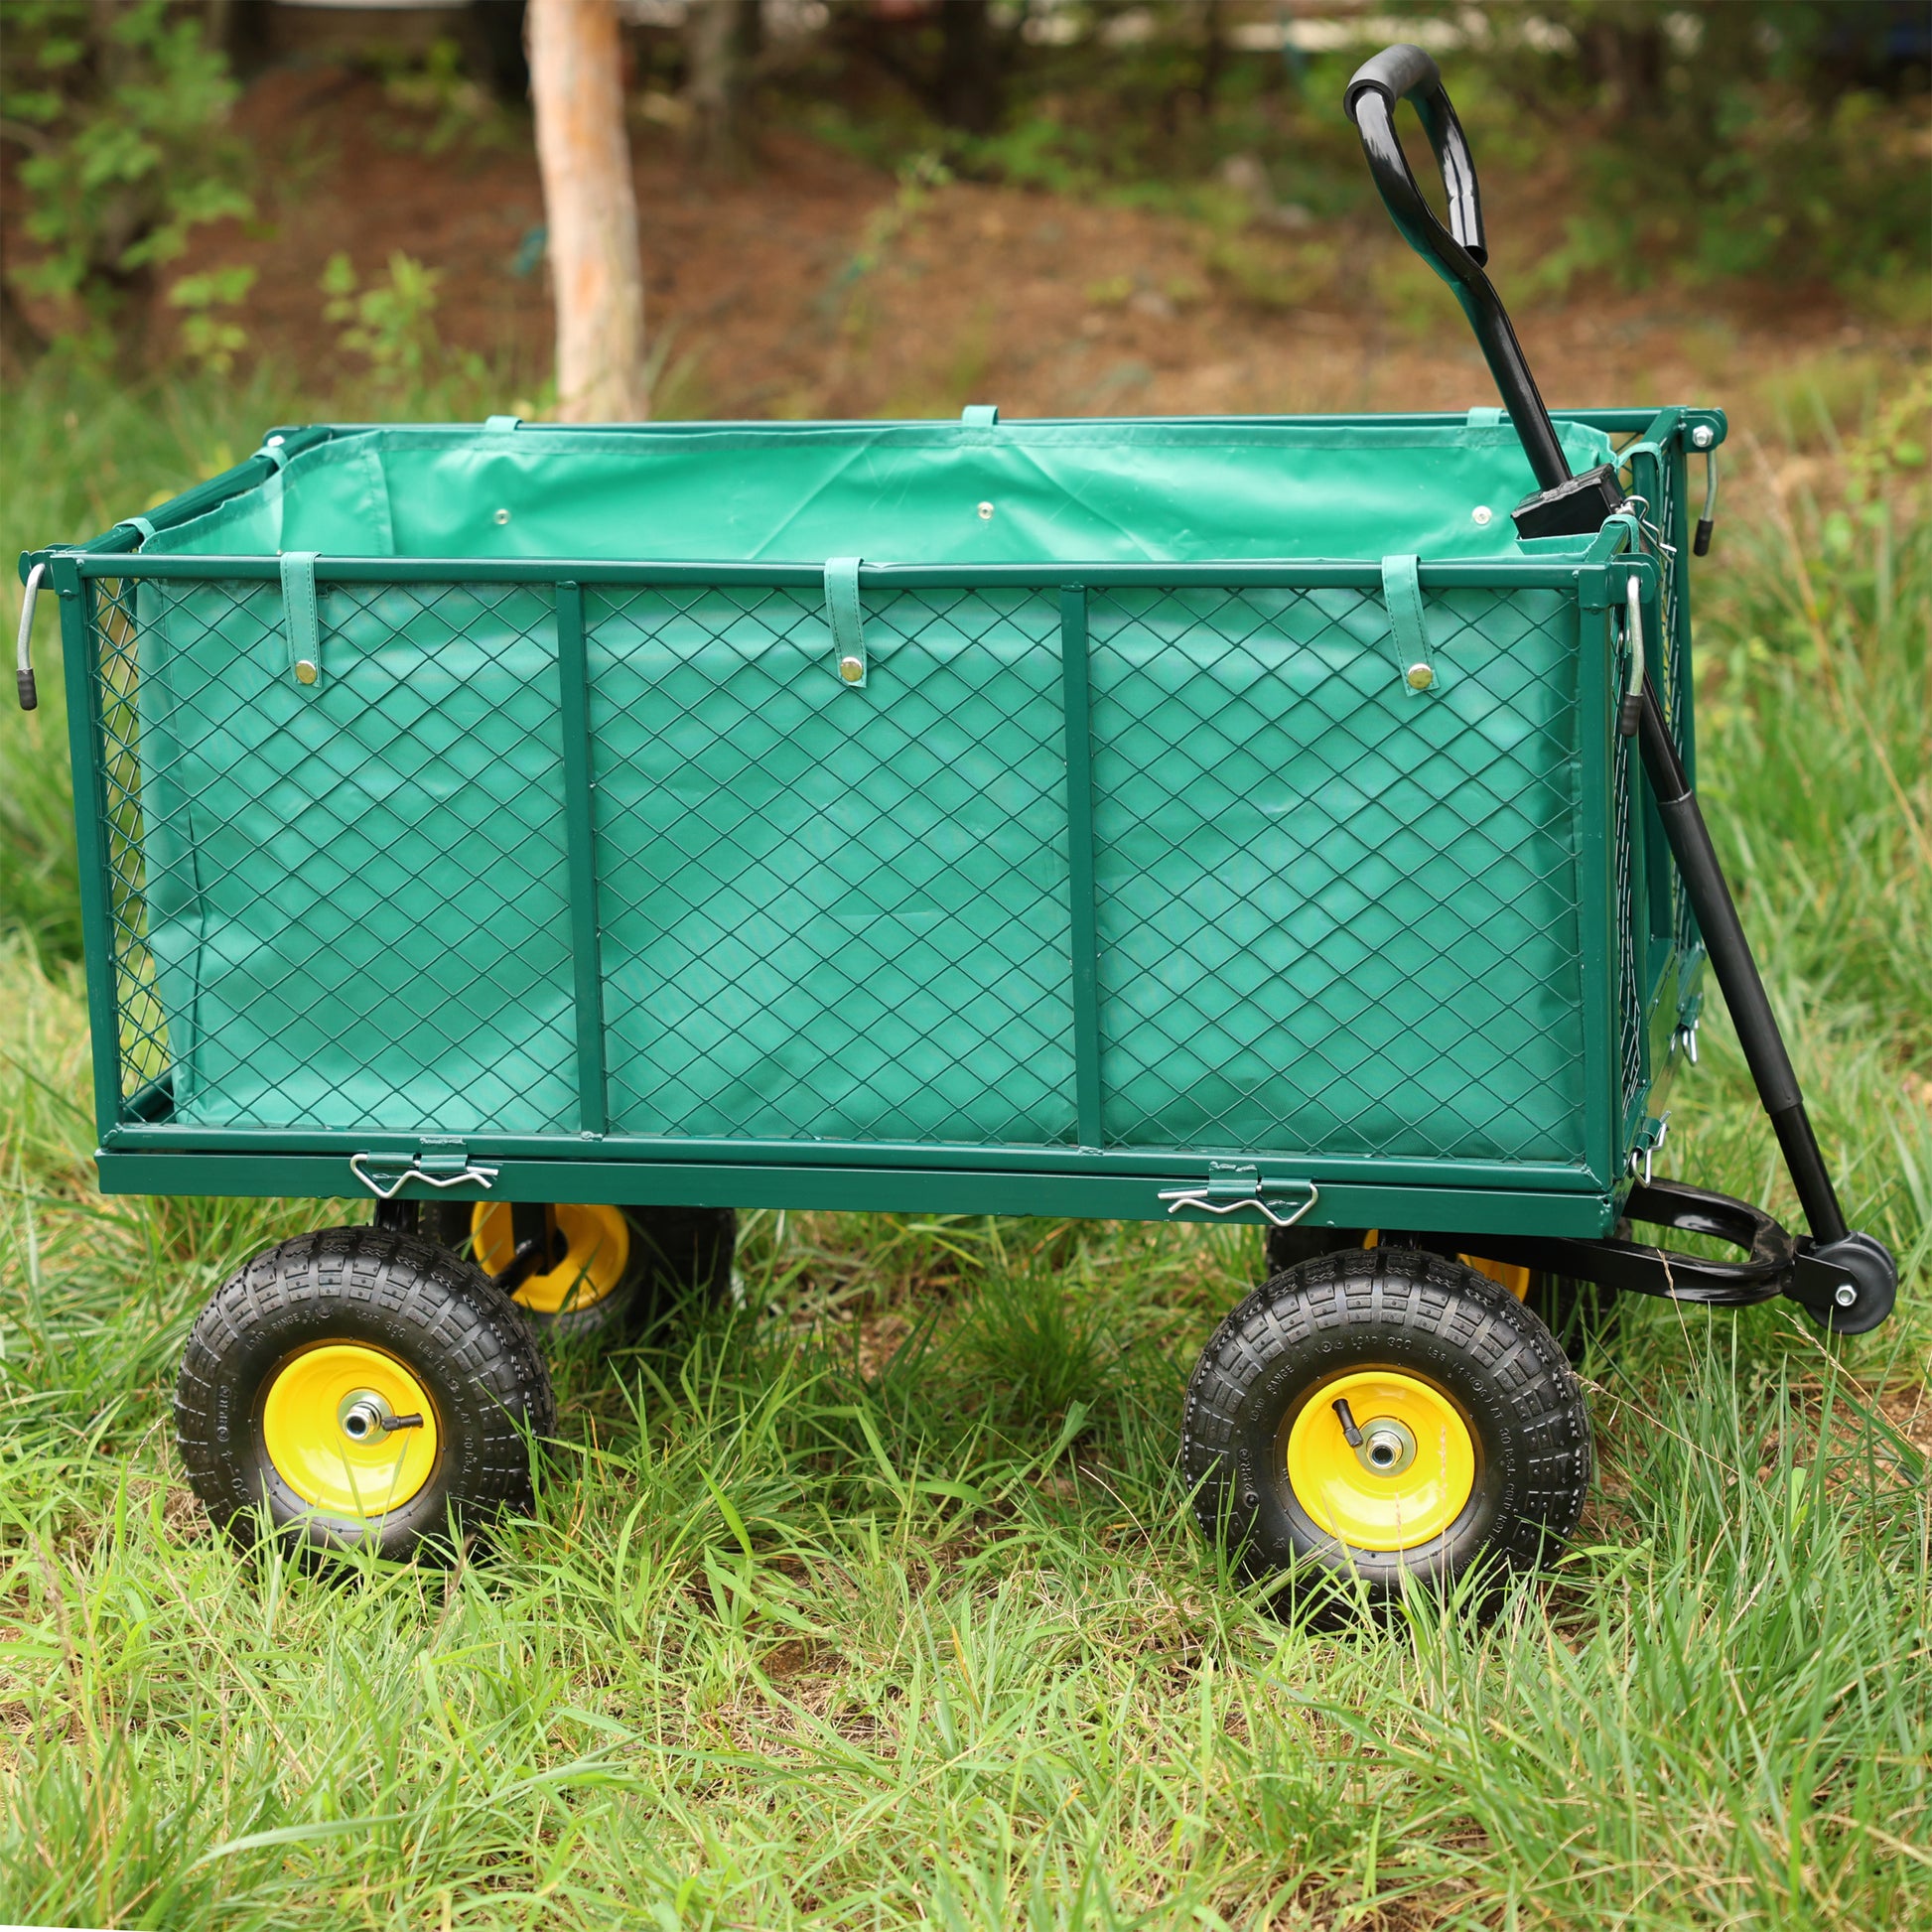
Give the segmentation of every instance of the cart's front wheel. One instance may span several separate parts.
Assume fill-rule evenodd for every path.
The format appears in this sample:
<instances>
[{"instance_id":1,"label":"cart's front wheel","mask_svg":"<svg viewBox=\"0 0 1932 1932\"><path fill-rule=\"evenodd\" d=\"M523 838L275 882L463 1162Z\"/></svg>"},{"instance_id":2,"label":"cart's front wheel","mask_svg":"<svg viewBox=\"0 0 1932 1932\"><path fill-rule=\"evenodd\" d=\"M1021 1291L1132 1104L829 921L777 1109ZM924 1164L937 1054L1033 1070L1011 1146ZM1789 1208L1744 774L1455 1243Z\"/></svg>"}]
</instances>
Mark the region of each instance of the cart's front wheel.
<instances>
[{"instance_id":1,"label":"cart's front wheel","mask_svg":"<svg viewBox=\"0 0 1932 1932\"><path fill-rule=\"evenodd\" d=\"M1295 1570L1358 1577L1378 1598L1392 1596L1408 1579L1448 1584L1472 1569L1531 1568L1574 1529L1583 1505L1591 1461L1588 1421L1581 1389L1555 1340L1506 1289L1464 1266L1411 1250L1377 1248L1314 1259L1272 1279L1223 1321L1194 1368L1186 1399L1183 1454L1200 1521L1209 1535L1226 1537L1250 1574Z\"/></svg>"},{"instance_id":2,"label":"cart's front wheel","mask_svg":"<svg viewBox=\"0 0 1932 1932\"><path fill-rule=\"evenodd\" d=\"M476 1268L429 1241L385 1229L333 1228L295 1238L259 1255L217 1291L192 1331L175 1394L177 1438L189 1479L212 1519L245 1543L256 1507L295 1541L320 1549L371 1545L384 1557L408 1559L426 1542L530 1503L530 1440L554 1426L550 1383L523 1314Z\"/></svg>"}]
</instances>

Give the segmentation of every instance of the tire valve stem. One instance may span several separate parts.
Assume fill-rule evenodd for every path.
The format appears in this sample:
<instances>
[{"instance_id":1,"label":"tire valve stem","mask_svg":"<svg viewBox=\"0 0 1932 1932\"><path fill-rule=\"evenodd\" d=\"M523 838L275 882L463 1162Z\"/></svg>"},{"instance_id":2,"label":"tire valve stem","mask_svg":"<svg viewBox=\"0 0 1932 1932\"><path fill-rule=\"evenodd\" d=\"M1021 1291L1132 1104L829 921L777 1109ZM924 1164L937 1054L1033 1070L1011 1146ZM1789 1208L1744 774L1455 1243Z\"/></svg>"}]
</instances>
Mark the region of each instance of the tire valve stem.
<instances>
[{"instance_id":1,"label":"tire valve stem","mask_svg":"<svg viewBox=\"0 0 1932 1932\"><path fill-rule=\"evenodd\" d=\"M1364 1439L1354 1421L1348 1402L1344 1399L1336 1399L1331 1406L1341 1425L1346 1442L1350 1448L1359 1449Z\"/></svg>"},{"instance_id":2,"label":"tire valve stem","mask_svg":"<svg viewBox=\"0 0 1932 1932\"><path fill-rule=\"evenodd\" d=\"M380 1428L386 1433L404 1429L424 1427L424 1416L418 1413L399 1417L393 1416L381 1418Z\"/></svg>"}]
</instances>

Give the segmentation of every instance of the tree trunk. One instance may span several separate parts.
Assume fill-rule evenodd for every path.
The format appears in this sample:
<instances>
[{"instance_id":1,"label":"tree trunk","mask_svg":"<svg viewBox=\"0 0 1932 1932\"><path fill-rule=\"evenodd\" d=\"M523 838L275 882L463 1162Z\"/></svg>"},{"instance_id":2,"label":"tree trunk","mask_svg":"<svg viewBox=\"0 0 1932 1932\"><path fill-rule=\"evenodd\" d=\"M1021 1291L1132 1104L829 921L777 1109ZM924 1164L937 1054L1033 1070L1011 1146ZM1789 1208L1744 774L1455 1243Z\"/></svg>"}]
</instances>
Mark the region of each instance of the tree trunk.
<instances>
[{"instance_id":1,"label":"tree trunk","mask_svg":"<svg viewBox=\"0 0 1932 1932\"><path fill-rule=\"evenodd\" d=\"M747 74L760 35L759 0L692 0L686 26L688 75L687 98L692 111L689 143L698 162L711 173L737 174L744 167L744 104Z\"/></svg>"},{"instance_id":2,"label":"tree trunk","mask_svg":"<svg viewBox=\"0 0 1932 1932\"><path fill-rule=\"evenodd\" d=\"M1001 49L990 17L989 0L941 0L939 11L942 34L941 62L937 78L937 100L940 116L947 124L977 135L993 132L1004 110L1005 71Z\"/></svg>"},{"instance_id":3,"label":"tree trunk","mask_svg":"<svg viewBox=\"0 0 1932 1932\"><path fill-rule=\"evenodd\" d=\"M531 81L556 319L558 419L567 422L643 420L649 413L644 371L643 292L633 182L623 112L621 46L614 0L530 0L528 12Z\"/></svg>"}]
</instances>

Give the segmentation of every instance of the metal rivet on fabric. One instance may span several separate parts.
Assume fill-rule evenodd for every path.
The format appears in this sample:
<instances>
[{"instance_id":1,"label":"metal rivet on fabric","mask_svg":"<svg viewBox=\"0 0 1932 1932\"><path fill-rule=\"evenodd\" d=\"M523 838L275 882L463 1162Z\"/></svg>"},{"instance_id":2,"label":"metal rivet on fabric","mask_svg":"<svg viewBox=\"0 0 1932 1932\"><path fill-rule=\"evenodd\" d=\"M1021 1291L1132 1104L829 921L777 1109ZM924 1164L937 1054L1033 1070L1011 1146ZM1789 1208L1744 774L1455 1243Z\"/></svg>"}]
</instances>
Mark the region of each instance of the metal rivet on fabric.
<instances>
[{"instance_id":1,"label":"metal rivet on fabric","mask_svg":"<svg viewBox=\"0 0 1932 1932\"><path fill-rule=\"evenodd\" d=\"M318 667L312 660L302 659L295 666L295 676L302 685L312 685L317 681Z\"/></svg>"},{"instance_id":2,"label":"metal rivet on fabric","mask_svg":"<svg viewBox=\"0 0 1932 1932\"><path fill-rule=\"evenodd\" d=\"M1492 519L1493 513L1488 505L1477 505L1471 510L1472 520L1479 526L1486 526Z\"/></svg>"},{"instance_id":3,"label":"metal rivet on fabric","mask_svg":"<svg viewBox=\"0 0 1932 1932\"><path fill-rule=\"evenodd\" d=\"M1407 683L1416 691L1425 691L1432 687L1435 680L1433 668L1427 662L1417 662L1409 667L1406 676Z\"/></svg>"},{"instance_id":4,"label":"metal rivet on fabric","mask_svg":"<svg viewBox=\"0 0 1932 1932\"><path fill-rule=\"evenodd\" d=\"M865 668L861 659L856 656L847 656L841 659L839 667L841 677L848 683L858 683L864 675Z\"/></svg>"},{"instance_id":5,"label":"metal rivet on fabric","mask_svg":"<svg viewBox=\"0 0 1932 1932\"><path fill-rule=\"evenodd\" d=\"M494 520L497 525L506 525L510 520L511 513L507 507L500 507L494 511Z\"/></svg>"},{"instance_id":6,"label":"metal rivet on fabric","mask_svg":"<svg viewBox=\"0 0 1932 1932\"><path fill-rule=\"evenodd\" d=\"M990 520L995 513L995 505L990 501L981 501L977 507L977 513L982 520Z\"/></svg>"}]
</instances>

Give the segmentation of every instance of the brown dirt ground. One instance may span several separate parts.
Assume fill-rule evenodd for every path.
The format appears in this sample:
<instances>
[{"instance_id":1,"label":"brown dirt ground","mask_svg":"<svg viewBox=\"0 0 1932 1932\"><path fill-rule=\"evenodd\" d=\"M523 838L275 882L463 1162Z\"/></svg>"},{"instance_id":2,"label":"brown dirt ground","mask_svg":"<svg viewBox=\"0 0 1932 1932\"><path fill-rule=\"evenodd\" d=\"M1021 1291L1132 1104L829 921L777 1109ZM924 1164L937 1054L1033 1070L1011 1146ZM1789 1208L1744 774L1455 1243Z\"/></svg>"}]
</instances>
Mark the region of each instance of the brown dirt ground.
<instances>
[{"instance_id":1,"label":"brown dirt ground","mask_svg":"<svg viewBox=\"0 0 1932 1932\"><path fill-rule=\"evenodd\" d=\"M1290 306L1259 306L1210 264L1208 231L1176 216L967 182L942 187L900 220L890 177L795 133L765 132L757 169L742 184L709 183L684 161L676 134L641 119L632 132L651 326L660 345L659 413L733 417L953 414L966 401L998 402L1009 416L1455 408L1494 399L1485 370L1449 298L1384 230L1333 224L1292 235L1259 223L1236 244L1252 267L1302 284ZM439 325L448 347L482 352L533 390L550 356L549 293L542 268L513 273L519 247L543 215L526 121L493 111L476 137L427 153L428 115L395 105L368 74L321 64L271 71L246 92L237 119L257 158L257 220L203 230L177 272L240 262L259 270L245 320L255 347L354 396L357 360L339 351L317 283L330 255L347 251L366 284L401 249L441 271ZM1736 400L1752 381L1790 366L1912 352L1896 332L1868 329L1829 295L1728 288L1720 298L1664 288L1633 294L1575 288L1564 301L1519 302L1519 324L1547 396L1559 406ZM1562 233L1561 184L1503 178L1484 184L1506 296ZM174 318L158 309L150 333L165 342Z\"/></svg>"}]
</instances>

